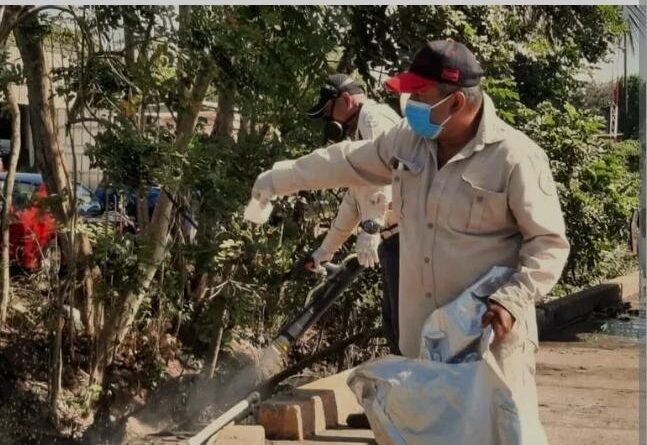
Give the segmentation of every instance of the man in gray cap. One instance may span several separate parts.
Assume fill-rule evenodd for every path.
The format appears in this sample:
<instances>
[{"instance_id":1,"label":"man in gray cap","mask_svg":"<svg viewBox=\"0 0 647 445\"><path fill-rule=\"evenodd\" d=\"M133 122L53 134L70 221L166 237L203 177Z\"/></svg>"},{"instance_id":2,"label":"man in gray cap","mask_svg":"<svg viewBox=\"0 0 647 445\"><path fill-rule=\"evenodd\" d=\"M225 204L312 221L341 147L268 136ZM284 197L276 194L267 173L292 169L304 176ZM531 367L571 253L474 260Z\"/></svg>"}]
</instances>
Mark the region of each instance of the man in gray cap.
<instances>
[{"instance_id":1,"label":"man in gray cap","mask_svg":"<svg viewBox=\"0 0 647 445\"><path fill-rule=\"evenodd\" d=\"M392 207L398 218L400 231L399 344L404 356L419 357L422 325L435 309L451 301L494 266L509 266L517 272L488 298L488 309L481 321L484 326L492 326L495 336L492 351L520 408L529 415L538 416L534 355L538 346L535 301L547 294L559 279L569 253L564 220L547 156L536 143L498 117L493 102L482 90L480 81L484 73L472 52L462 44L449 40L428 41L416 55L408 71L388 80L386 87L400 93L410 93L402 123L372 141L342 142L292 161L283 161L278 168L262 173L257 179L251 194L261 202L301 190L351 186L392 184Z\"/></svg>"},{"instance_id":2,"label":"man in gray cap","mask_svg":"<svg viewBox=\"0 0 647 445\"><path fill-rule=\"evenodd\" d=\"M391 353L398 353L397 299L398 283L398 264L399 246L397 230L397 222L389 207L391 200L391 187L387 185L369 185L349 188L345 194L336 216L320 247L313 252L302 262L309 271L317 270L323 262L330 261L334 254L356 229L359 224L361 231L357 234L356 250L360 264L371 268L381 261L382 265L384 294L382 304L384 335L388 341ZM324 138L326 143L336 143L348 138L352 140L372 140L390 129L401 121L400 116L388 105L378 103L367 98L363 88L348 75L339 73L328 77L320 92L320 99L307 113L311 118L325 118Z\"/></svg>"}]
</instances>

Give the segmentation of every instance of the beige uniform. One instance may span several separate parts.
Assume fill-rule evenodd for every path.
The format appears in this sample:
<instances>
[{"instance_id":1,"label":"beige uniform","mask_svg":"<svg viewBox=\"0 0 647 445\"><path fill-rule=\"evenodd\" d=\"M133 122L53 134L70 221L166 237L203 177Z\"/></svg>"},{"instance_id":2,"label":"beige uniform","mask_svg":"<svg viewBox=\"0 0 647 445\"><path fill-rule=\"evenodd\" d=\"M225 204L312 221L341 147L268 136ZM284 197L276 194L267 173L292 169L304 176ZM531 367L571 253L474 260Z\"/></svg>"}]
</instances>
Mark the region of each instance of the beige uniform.
<instances>
[{"instance_id":1,"label":"beige uniform","mask_svg":"<svg viewBox=\"0 0 647 445\"><path fill-rule=\"evenodd\" d=\"M393 184L393 209L400 219L400 278L399 299L400 350L407 357L418 356L420 333L423 323L433 310L451 301L464 289L495 265L515 267L518 272L490 298L505 307L516 319L513 329L503 342L494 346L494 352L514 393L523 393L530 409L537 410L534 376L534 355L538 342L534 302L549 292L561 275L569 250L564 221L547 156L541 148L530 139L498 118L492 100L486 94L481 121L475 137L441 169L437 168L437 142L416 136L405 121L373 141L340 143L314 152L297 160L283 162L271 175L273 192L278 195L290 194L298 190L374 184Z\"/></svg>"},{"instance_id":2,"label":"beige uniform","mask_svg":"<svg viewBox=\"0 0 647 445\"><path fill-rule=\"evenodd\" d=\"M336 217L332 223L320 247L331 255L338 250L348 237L352 234L359 223L368 219L372 219L384 225L390 225L394 223L393 215L384 211L383 200L391 203L391 185L369 185L349 188L344 196ZM352 139L371 140L389 130L403 119L388 105L377 103L371 100L366 100L363 104L358 117L358 129ZM379 192L384 195L381 202L378 196Z\"/></svg>"}]
</instances>

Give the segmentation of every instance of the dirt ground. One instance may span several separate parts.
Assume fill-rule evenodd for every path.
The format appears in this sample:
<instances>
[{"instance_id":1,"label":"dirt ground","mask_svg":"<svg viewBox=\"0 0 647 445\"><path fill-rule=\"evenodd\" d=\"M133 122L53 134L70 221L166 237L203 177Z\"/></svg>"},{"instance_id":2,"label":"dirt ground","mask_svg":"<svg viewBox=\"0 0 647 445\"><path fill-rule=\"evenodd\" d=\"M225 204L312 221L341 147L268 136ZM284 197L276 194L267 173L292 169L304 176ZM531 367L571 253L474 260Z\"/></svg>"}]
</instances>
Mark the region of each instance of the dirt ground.
<instances>
[{"instance_id":1,"label":"dirt ground","mask_svg":"<svg viewBox=\"0 0 647 445\"><path fill-rule=\"evenodd\" d=\"M537 380L540 404L540 416L552 445L592 445L639 444L639 343L624 338L590 335L577 342L549 342L541 344L537 359Z\"/></svg>"},{"instance_id":2,"label":"dirt ground","mask_svg":"<svg viewBox=\"0 0 647 445\"><path fill-rule=\"evenodd\" d=\"M639 365L640 345L637 340L625 337L594 334L583 328L567 341L542 342L537 357L537 380L540 404L540 416L549 437L551 445L592 445L639 444ZM638 273L612 280L623 285L623 301L631 303L632 309L638 309Z\"/></svg>"}]
</instances>

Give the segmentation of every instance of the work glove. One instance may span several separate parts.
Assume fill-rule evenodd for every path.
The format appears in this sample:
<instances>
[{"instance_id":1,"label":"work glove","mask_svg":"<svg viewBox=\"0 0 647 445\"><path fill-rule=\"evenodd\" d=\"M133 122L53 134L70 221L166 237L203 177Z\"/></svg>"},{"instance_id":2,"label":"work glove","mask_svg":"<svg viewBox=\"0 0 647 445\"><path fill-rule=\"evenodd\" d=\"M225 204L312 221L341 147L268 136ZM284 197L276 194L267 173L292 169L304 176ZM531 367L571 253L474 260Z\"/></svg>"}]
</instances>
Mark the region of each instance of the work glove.
<instances>
[{"instance_id":1,"label":"work glove","mask_svg":"<svg viewBox=\"0 0 647 445\"><path fill-rule=\"evenodd\" d=\"M256 224L264 224L269 218L272 212L273 208L271 201L275 196L274 194L271 175L271 171L265 171L258 176L252 189L252 197L244 211L244 219L252 222Z\"/></svg>"},{"instance_id":2,"label":"work glove","mask_svg":"<svg viewBox=\"0 0 647 445\"><path fill-rule=\"evenodd\" d=\"M272 182L272 170L268 170L261 173L257 178L252 189L252 199L258 201L261 205L265 205L275 198L275 195Z\"/></svg>"},{"instance_id":3,"label":"work glove","mask_svg":"<svg viewBox=\"0 0 647 445\"><path fill-rule=\"evenodd\" d=\"M322 266L322 264L328 262L333 258L333 254L320 247L306 257L298 261L296 268L299 271L306 271L316 273L322 273L326 270Z\"/></svg>"},{"instance_id":4,"label":"work glove","mask_svg":"<svg viewBox=\"0 0 647 445\"><path fill-rule=\"evenodd\" d=\"M357 236L356 247L357 258L360 265L371 268L378 264L379 264L378 247L381 241L380 233L375 234L371 234L364 232L362 232Z\"/></svg>"},{"instance_id":5,"label":"work glove","mask_svg":"<svg viewBox=\"0 0 647 445\"><path fill-rule=\"evenodd\" d=\"M373 220L382 225L384 224L384 217L389 208L389 203L391 200L391 195L390 191L387 193L380 191L370 196L368 202L361 209L361 217L362 221L369 220Z\"/></svg>"}]
</instances>

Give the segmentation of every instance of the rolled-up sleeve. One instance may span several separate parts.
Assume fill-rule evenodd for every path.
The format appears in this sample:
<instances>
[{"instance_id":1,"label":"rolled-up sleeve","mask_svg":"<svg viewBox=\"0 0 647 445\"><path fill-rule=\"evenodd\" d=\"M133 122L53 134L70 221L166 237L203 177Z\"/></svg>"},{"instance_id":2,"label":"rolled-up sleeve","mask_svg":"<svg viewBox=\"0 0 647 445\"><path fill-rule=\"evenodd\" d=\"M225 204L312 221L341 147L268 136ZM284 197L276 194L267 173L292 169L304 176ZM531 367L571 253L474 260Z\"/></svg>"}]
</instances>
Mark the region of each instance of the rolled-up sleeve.
<instances>
[{"instance_id":1,"label":"rolled-up sleeve","mask_svg":"<svg viewBox=\"0 0 647 445\"><path fill-rule=\"evenodd\" d=\"M291 194L301 190L315 190L331 188L378 185L387 185L391 183L391 170L389 164L399 129L395 128L384 134L373 140L359 141L347 141L316 150L300 159L277 162L272 169L272 184L274 194L279 196Z\"/></svg>"},{"instance_id":2,"label":"rolled-up sleeve","mask_svg":"<svg viewBox=\"0 0 647 445\"><path fill-rule=\"evenodd\" d=\"M565 224L556 188L546 155L538 148L513 166L508 185L508 205L518 225L522 238L517 272L496 292L490 298L503 306L518 320L530 304L534 305L535 301L546 295L558 281L568 257L570 246L565 234Z\"/></svg>"},{"instance_id":3,"label":"rolled-up sleeve","mask_svg":"<svg viewBox=\"0 0 647 445\"><path fill-rule=\"evenodd\" d=\"M347 191L344 195L336 216L331 225L330 229L327 233L320 247L328 252L333 253L337 251L353 232L355 228L360 222L360 215L358 207L357 199L351 191Z\"/></svg>"}]
</instances>

